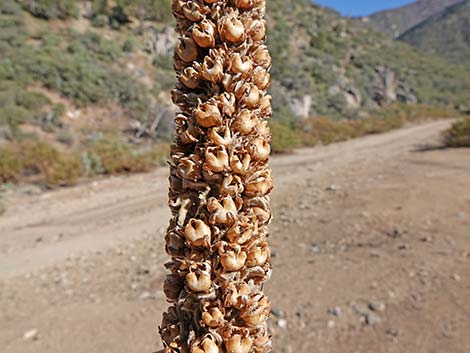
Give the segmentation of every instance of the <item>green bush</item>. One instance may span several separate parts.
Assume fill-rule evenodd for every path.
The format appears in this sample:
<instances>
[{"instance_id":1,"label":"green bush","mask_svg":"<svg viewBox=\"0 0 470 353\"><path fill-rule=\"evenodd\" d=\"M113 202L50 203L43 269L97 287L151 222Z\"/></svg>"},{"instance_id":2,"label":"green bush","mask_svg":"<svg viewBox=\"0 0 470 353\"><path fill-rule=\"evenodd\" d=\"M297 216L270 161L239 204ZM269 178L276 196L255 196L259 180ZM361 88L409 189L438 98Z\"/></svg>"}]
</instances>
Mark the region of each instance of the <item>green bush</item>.
<instances>
[{"instance_id":1,"label":"green bush","mask_svg":"<svg viewBox=\"0 0 470 353\"><path fill-rule=\"evenodd\" d=\"M22 91L17 94L16 99L16 104L28 110L33 111L41 109L43 106L48 105L52 103L50 99L46 96L40 92L36 92Z\"/></svg>"},{"instance_id":2,"label":"green bush","mask_svg":"<svg viewBox=\"0 0 470 353\"><path fill-rule=\"evenodd\" d=\"M336 142L343 141L355 136L356 134L355 130L347 120L336 121L325 117L313 117L305 120L302 124L302 129L305 133L304 140L304 144L311 146L319 142L325 145Z\"/></svg>"},{"instance_id":3,"label":"green bush","mask_svg":"<svg viewBox=\"0 0 470 353\"><path fill-rule=\"evenodd\" d=\"M26 141L20 147L20 151L23 161L24 170L23 173L32 177L34 181L50 186L67 186L76 184L79 178L83 173L80 158L78 155L71 153L63 153L52 146L44 142L40 142Z\"/></svg>"},{"instance_id":4,"label":"green bush","mask_svg":"<svg viewBox=\"0 0 470 353\"><path fill-rule=\"evenodd\" d=\"M71 17L78 17L79 11L77 1L73 0L17 0L22 5L24 9L31 13L34 16L39 17L45 19L65 19Z\"/></svg>"},{"instance_id":5,"label":"green bush","mask_svg":"<svg viewBox=\"0 0 470 353\"><path fill-rule=\"evenodd\" d=\"M25 28L24 23L21 18L11 16L0 16L0 42L5 45L4 49L8 49L11 47L17 47L23 44L27 37L27 32Z\"/></svg>"},{"instance_id":6,"label":"green bush","mask_svg":"<svg viewBox=\"0 0 470 353\"><path fill-rule=\"evenodd\" d=\"M10 58L0 58L0 80L12 80L14 79L16 74L15 70L15 66ZM0 81L2 83L6 81ZM2 42L0 41L0 43L4 43Z\"/></svg>"},{"instance_id":7,"label":"green bush","mask_svg":"<svg viewBox=\"0 0 470 353\"><path fill-rule=\"evenodd\" d=\"M32 117L32 113L25 109L25 108L13 105L8 105L0 108L0 125L4 124L14 128L21 124L31 120L33 116Z\"/></svg>"},{"instance_id":8,"label":"green bush","mask_svg":"<svg viewBox=\"0 0 470 353\"><path fill-rule=\"evenodd\" d=\"M95 27L100 28L105 27L109 25L109 17L103 14L99 14L95 16L94 15L91 21L92 25Z\"/></svg>"},{"instance_id":9,"label":"green bush","mask_svg":"<svg viewBox=\"0 0 470 353\"><path fill-rule=\"evenodd\" d=\"M117 0L116 3L124 12L128 16L133 16L142 19L158 21L160 22L165 21L169 21L171 18L171 0Z\"/></svg>"},{"instance_id":10,"label":"green bush","mask_svg":"<svg viewBox=\"0 0 470 353\"><path fill-rule=\"evenodd\" d=\"M126 143L116 136L109 136L98 140L94 147L91 150L92 154L96 155L99 159L99 163L96 164L103 168L104 174L132 173L141 172L145 172L150 170L162 162L164 154L161 148L156 148L144 153L138 153L133 150L130 144Z\"/></svg>"},{"instance_id":11,"label":"green bush","mask_svg":"<svg viewBox=\"0 0 470 353\"><path fill-rule=\"evenodd\" d=\"M466 117L455 122L451 127L451 128L444 132L444 138L446 146L451 147L470 147L470 117Z\"/></svg>"},{"instance_id":12,"label":"green bush","mask_svg":"<svg viewBox=\"0 0 470 353\"><path fill-rule=\"evenodd\" d=\"M129 53L133 52L139 48L139 41L136 37L132 36L129 36L124 42L122 46L122 50L125 52Z\"/></svg>"},{"instance_id":13,"label":"green bush","mask_svg":"<svg viewBox=\"0 0 470 353\"><path fill-rule=\"evenodd\" d=\"M19 178L22 171L23 166L21 160L19 159L18 152L9 146L0 147L0 183L11 182L16 182Z\"/></svg>"},{"instance_id":14,"label":"green bush","mask_svg":"<svg viewBox=\"0 0 470 353\"><path fill-rule=\"evenodd\" d=\"M115 41L105 39L103 36L96 32L92 31L86 31L84 34L72 32L71 35L71 41L67 48L70 53L86 56L86 55L91 53L95 59L110 63L115 61L120 55L121 49L116 45Z\"/></svg>"},{"instance_id":15,"label":"green bush","mask_svg":"<svg viewBox=\"0 0 470 353\"><path fill-rule=\"evenodd\" d=\"M14 105L16 104L16 100L18 89L15 85L10 85L3 87L2 83L7 82L9 81L0 81L0 107L4 107L10 105Z\"/></svg>"},{"instance_id":16,"label":"green bush","mask_svg":"<svg viewBox=\"0 0 470 353\"><path fill-rule=\"evenodd\" d=\"M63 96L73 99L78 106L96 103L100 104L114 102L120 103L135 119L144 119L149 103L148 90L142 85L136 82L126 73L113 68L108 65L100 64L92 55L93 50L88 51L83 48L82 44L75 42L72 50L69 45L69 51L65 52L59 47L48 47L35 49L29 48L23 48L15 59L15 76L23 77L27 80L38 80L43 83L49 88L59 91ZM103 59L113 57L113 50L105 50L97 55ZM91 45L90 41L87 45Z\"/></svg>"},{"instance_id":17,"label":"green bush","mask_svg":"<svg viewBox=\"0 0 470 353\"><path fill-rule=\"evenodd\" d=\"M58 141L64 144L69 147L73 146L74 144L76 139L75 136L73 132L69 130L64 130L66 131L61 131L56 135L57 141Z\"/></svg>"},{"instance_id":18,"label":"green bush","mask_svg":"<svg viewBox=\"0 0 470 353\"><path fill-rule=\"evenodd\" d=\"M10 15L15 15L20 13L21 9L19 5L13 0L2 0L0 4L0 12L1 14Z\"/></svg>"},{"instance_id":19,"label":"green bush","mask_svg":"<svg viewBox=\"0 0 470 353\"><path fill-rule=\"evenodd\" d=\"M301 145L301 141L302 142L300 133L292 128L280 122L270 121L270 124L269 124L272 136L271 144L271 148L274 153L288 152Z\"/></svg>"}]
</instances>

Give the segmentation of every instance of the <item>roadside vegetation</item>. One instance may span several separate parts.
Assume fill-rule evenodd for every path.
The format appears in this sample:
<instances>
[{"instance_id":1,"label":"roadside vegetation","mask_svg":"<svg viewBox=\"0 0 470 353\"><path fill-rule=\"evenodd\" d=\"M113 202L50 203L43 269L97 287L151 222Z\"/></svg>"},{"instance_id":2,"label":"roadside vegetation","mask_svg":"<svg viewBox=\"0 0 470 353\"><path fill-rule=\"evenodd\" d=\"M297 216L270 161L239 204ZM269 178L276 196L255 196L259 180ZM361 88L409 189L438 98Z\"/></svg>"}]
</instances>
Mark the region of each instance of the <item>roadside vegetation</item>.
<instances>
[{"instance_id":1,"label":"roadside vegetation","mask_svg":"<svg viewBox=\"0 0 470 353\"><path fill-rule=\"evenodd\" d=\"M339 142L371 134L383 133L395 129L400 128L408 124L440 119L453 118L460 115L460 113L450 108L437 107L424 105L407 105L400 104L387 107L370 114L371 116L354 119L334 119L326 117L311 117L303 120L295 125L284 122L273 121L271 125L273 137L272 142L273 151L279 153L286 152L298 147L321 145L327 145L335 142Z\"/></svg>"},{"instance_id":2,"label":"roadside vegetation","mask_svg":"<svg viewBox=\"0 0 470 353\"><path fill-rule=\"evenodd\" d=\"M166 161L168 146L163 144L154 144L141 151L137 151L128 143L116 136L108 136L100 139L83 151L62 151L50 144L38 141L25 141L18 143L11 143L0 145L0 183L30 182L48 187L75 185L81 178L102 175L147 172Z\"/></svg>"},{"instance_id":3,"label":"roadside vegetation","mask_svg":"<svg viewBox=\"0 0 470 353\"><path fill-rule=\"evenodd\" d=\"M444 132L444 139L446 146L451 147L470 147L470 117L465 117L455 122L450 129Z\"/></svg>"}]
</instances>

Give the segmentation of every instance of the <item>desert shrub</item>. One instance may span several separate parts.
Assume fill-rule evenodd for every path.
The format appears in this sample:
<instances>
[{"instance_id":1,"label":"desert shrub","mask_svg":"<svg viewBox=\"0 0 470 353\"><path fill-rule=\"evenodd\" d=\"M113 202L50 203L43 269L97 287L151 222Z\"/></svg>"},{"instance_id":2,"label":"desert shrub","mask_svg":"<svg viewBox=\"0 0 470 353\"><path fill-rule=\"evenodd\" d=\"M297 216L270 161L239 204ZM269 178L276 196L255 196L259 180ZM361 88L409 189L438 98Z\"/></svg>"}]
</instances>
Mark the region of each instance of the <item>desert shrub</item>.
<instances>
[{"instance_id":1,"label":"desert shrub","mask_svg":"<svg viewBox=\"0 0 470 353\"><path fill-rule=\"evenodd\" d=\"M90 177L101 174L105 174L105 170L101 162L101 159L97 154L92 151L84 151L81 155L81 162L84 173L85 176Z\"/></svg>"},{"instance_id":2,"label":"desert shrub","mask_svg":"<svg viewBox=\"0 0 470 353\"><path fill-rule=\"evenodd\" d=\"M292 127L280 122L271 121L269 125L272 133L271 148L274 153L288 152L295 148L300 146L302 141L301 136L299 131L297 131Z\"/></svg>"},{"instance_id":3,"label":"desert shrub","mask_svg":"<svg viewBox=\"0 0 470 353\"><path fill-rule=\"evenodd\" d=\"M17 181L22 171L23 166L21 161L18 155L18 152L14 150L11 146L7 145L8 146L0 146L0 183L9 182L13 182Z\"/></svg>"},{"instance_id":4,"label":"desert shrub","mask_svg":"<svg viewBox=\"0 0 470 353\"><path fill-rule=\"evenodd\" d=\"M0 80L10 80L14 79L15 75L15 67L12 61L8 58L3 58L5 59L0 59ZM2 42L0 41L0 43L4 43Z\"/></svg>"},{"instance_id":5,"label":"desert shrub","mask_svg":"<svg viewBox=\"0 0 470 353\"><path fill-rule=\"evenodd\" d=\"M466 117L455 122L451 127L451 128L444 132L444 138L446 146L451 147L470 147L470 117Z\"/></svg>"},{"instance_id":6,"label":"desert shrub","mask_svg":"<svg viewBox=\"0 0 470 353\"><path fill-rule=\"evenodd\" d=\"M128 171L129 166L130 162L129 162L131 155L131 150L130 146L122 141L117 137L107 137L101 139L97 141L93 149L94 154L99 158L102 167L104 172L108 174L111 174Z\"/></svg>"},{"instance_id":7,"label":"desert shrub","mask_svg":"<svg viewBox=\"0 0 470 353\"><path fill-rule=\"evenodd\" d=\"M72 38L67 48L70 53L86 56L86 54L91 53L95 59L107 62L114 62L120 55L120 48L116 45L115 41L105 39L103 36L96 32L92 31L87 31L81 35L81 33L71 32L71 36Z\"/></svg>"},{"instance_id":8,"label":"desert shrub","mask_svg":"<svg viewBox=\"0 0 470 353\"><path fill-rule=\"evenodd\" d=\"M21 9L21 7L13 0L2 0L0 4L0 12L1 14L10 15L15 15L20 13Z\"/></svg>"},{"instance_id":9,"label":"desert shrub","mask_svg":"<svg viewBox=\"0 0 470 353\"><path fill-rule=\"evenodd\" d=\"M52 103L50 99L46 96L39 92L35 92L23 91L16 94L16 104L28 110L33 111L41 109L44 106Z\"/></svg>"},{"instance_id":10,"label":"desert shrub","mask_svg":"<svg viewBox=\"0 0 470 353\"><path fill-rule=\"evenodd\" d=\"M376 117L361 119L352 122L357 132L357 136L361 136L371 134L383 133L394 129L402 127L406 120L399 116L391 116L389 117Z\"/></svg>"},{"instance_id":11,"label":"desert shrub","mask_svg":"<svg viewBox=\"0 0 470 353\"><path fill-rule=\"evenodd\" d=\"M172 59L170 55L157 55L154 59L152 64L156 67L156 74L152 91L152 92L156 98L163 91L169 91L175 84L176 80L173 68L172 67Z\"/></svg>"},{"instance_id":12,"label":"desert shrub","mask_svg":"<svg viewBox=\"0 0 470 353\"><path fill-rule=\"evenodd\" d=\"M65 19L71 17L78 17L79 11L77 1L73 0L17 0L22 5L24 9L31 13L34 16L39 17L45 19Z\"/></svg>"},{"instance_id":13,"label":"desert shrub","mask_svg":"<svg viewBox=\"0 0 470 353\"><path fill-rule=\"evenodd\" d=\"M122 46L122 51L129 53L134 51L137 50L140 44L138 39L134 36L129 36L124 42Z\"/></svg>"},{"instance_id":14,"label":"desert shrub","mask_svg":"<svg viewBox=\"0 0 470 353\"><path fill-rule=\"evenodd\" d=\"M15 59L15 75L29 79L38 80L43 83L49 88L59 91L63 96L70 98L79 106L95 103L119 102L134 118L142 119L149 104L148 92L144 86L136 82L127 74L111 67L97 62L88 51L76 48L83 48L78 44L75 49L65 52L59 47L48 47L36 49L26 49ZM105 56L114 54L106 54L102 53Z\"/></svg>"},{"instance_id":15,"label":"desert shrub","mask_svg":"<svg viewBox=\"0 0 470 353\"><path fill-rule=\"evenodd\" d=\"M25 28L24 23L20 18L11 16L0 16L0 42L6 47L3 49L9 49L9 47L16 47L22 45L27 38L27 32Z\"/></svg>"},{"instance_id":16,"label":"desert shrub","mask_svg":"<svg viewBox=\"0 0 470 353\"><path fill-rule=\"evenodd\" d=\"M305 133L304 142L307 145L311 146L319 142L325 145L336 142L343 141L355 136L356 134L354 127L345 120L339 121L323 117L313 117L305 120L302 124L302 128Z\"/></svg>"},{"instance_id":17,"label":"desert shrub","mask_svg":"<svg viewBox=\"0 0 470 353\"><path fill-rule=\"evenodd\" d=\"M7 82L9 81L0 81L0 107L4 107L10 105L15 105L18 89L15 85L11 85L3 87L2 83Z\"/></svg>"},{"instance_id":18,"label":"desert shrub","mask_svg":"<svg viewBox=\"0 0 470 353\"><path fill-rule=\"evenodd\" d=\"M95 145L90 151L93 154L99 158L99 163L95 163L102 167L104 173L107 174L128 173L145 172L150 170L161 163L166 153L163 152L161 147L155 147L146 152L137 152L133 150L131 145L123 141L118 136L107 136L97 141Z\"/></svg>"},{"instance_id":19,"label":"desert shrub","mask_svg":"<svg viewBox=\"0 0 470 353\"><path fill-rule=\"evenodd\" d=\"M124 12L128 16L132 16L137 17L141 19L159 21L169 21L171 18L171 0L117 0L116 3Z\"/></svg>"},{"instance_id":20,"label":"desert shrub","mask_svg":"<svg viewBox=\"0 0 470 353\"><path fill-rule=\"evenodd\" d=\"M103 14L96 14L98 15L94 16L93 17L91 20L92 25L95 27L99 28L106 27L109 23L109 17Z\"/></svg>"},{"instance_id":21,"label":"desert shrub","mask_svg":"<svg viewBox=\"0 0 470 353\"><path fill-rule=\"evenodd\" d=\"M56 32L40 31L33 36L40 44L32 46L25 42L28 36L26 28L20 17L0 15L0 81L0 85L8 80L15 83L17 87L23 90L29 85L39 82L48 88L57 91L63 96L72 99L77 106L83 106L91 104L102 104L117 103L123 106L128 114L135 119L146 120L147 108L150 104L149 89L140 83L124 70L114 67L109 63L114 63L122 54L123 50L121 42L106 39L97 32L90 31L83 33L79 33L72 30ZM48 1L23 1L23 6L35 3L40 7ZM125 46L127 50L132 50L133 40L129 39ZM37 100L39 96L27 95L28 100ZM62 0L50 1L61 6ZM36 109L30 106L31 111ZM6 90L12 92L11 88Z\"/></svg>"},{"instance_id":22,"label":"desert shrub","mask_svg":"<svg viewBox=\"0 0 470 353\"><path fill-rule=\"evenodd\" d=\"M74 145L76 139L74 134L72 131L68 130L63 130L59 132L58 132L56 136L57 140L58 141L70 147Z\"/></svg>"},{"instance_id":23,"label":"desert shrub","mask_svg":"<svg viewBox=\"0 0 470 353\"><path fill-rule=\"evenodd\" d=\"M82 174L82 169L79 155L71 153L64 153L44 142L26 141L20 145L20 151L23 161L24 169L23 173L28 176L32 176L35 181L42 183L48 186L65 186L74 185Z\"/></svg>"},{"instance_id":24,"label":"desert shrub","mask_svg":"<svg viewBox=\"0 0 470 353\"><path fill-rule=\"evenodd\" d=\"M95 15L102 14L107 15L108 13L108 0L92 0L91 7L92 14Z\"/></svg>"},{"instance_id":25,"label":"desert shrub","mask_svg":"<svg viewBox=\"0 0 470 353\"><path fill-rule=\"evenodd\" d=\"M0 107L0 125L4 124L12 127L16 127L20 124L24 123L32 119L32 113L25 109L25 108L13 105L9 105L4 107Z\"/></svg>"},{"instance_id":26,"label":"desert shrub","mask_svg":"<svg viewBox=\"0 0 470 353\"><path fill-rule=\"evenodd\" d=\"M444 106L438 106L419 104L414 105L398 104L393 104L383 108L374 114L378 116L384 118L400 119L404 122L416 122L426 120L448 118L454 117L458 114L455 109Z\"/></svg>"}]
</instances>

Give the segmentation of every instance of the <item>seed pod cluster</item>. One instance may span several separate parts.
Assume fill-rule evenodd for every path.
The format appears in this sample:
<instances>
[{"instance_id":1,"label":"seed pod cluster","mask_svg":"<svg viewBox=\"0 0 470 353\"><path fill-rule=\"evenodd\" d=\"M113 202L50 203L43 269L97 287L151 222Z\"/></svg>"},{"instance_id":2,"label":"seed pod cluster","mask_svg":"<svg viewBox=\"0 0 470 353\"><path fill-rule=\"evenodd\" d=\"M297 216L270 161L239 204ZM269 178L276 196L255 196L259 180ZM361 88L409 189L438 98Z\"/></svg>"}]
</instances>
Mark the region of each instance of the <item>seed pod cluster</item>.
<instances>
[{"instance_id":1,"label":"seed pod cluster","mask_svg":"<svg viewBox=\"0 0 470 353\"><path fill-rule=\"evenodd\" d=\"M164 282L164 291L171 306L164 315L159 330L167 353L267 353L272 349L266 321L270 311L270 302L263 292L263 284L271 275L271 262L267 239L269 235L267 227L271 217L268 195L272 188L271 172L267 165L270 152L270 134L266 119L271 116L271 98L266 91L270 83L271 58L265 45L265 0L173 0L173 12L180 38L175 50L174 61L178 82L171 95L180 112L175 116L176 130L175 142L171 147L169 203L172 213L166 237L166 250L172 259L166 265L170 272Z\"/></svg>"}]
</instances>

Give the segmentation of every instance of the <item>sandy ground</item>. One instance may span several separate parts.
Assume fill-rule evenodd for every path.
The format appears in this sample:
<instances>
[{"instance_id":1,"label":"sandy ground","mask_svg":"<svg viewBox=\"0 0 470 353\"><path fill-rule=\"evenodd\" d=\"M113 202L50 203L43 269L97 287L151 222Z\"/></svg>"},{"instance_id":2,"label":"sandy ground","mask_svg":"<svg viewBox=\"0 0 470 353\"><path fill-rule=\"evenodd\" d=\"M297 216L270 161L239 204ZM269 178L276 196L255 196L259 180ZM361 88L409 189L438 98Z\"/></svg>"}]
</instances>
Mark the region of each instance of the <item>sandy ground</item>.
<instances>
[{"instance_id":1,"label":"sandy ground","mask_svg":"<svg viewBox=\"0 0 470 353\"><path fill-rule=\"evenodd\" d=\"M271 164L275 174L276 188L272 198L275 217L271 228L274 274L266 289L273 302L271 325L274 341L273 353L466 353L470 352L470 179L470 150L437 149L439 133L450 124L444 120L319 148L300 150L293 154L273 157ZM161 289L166 255L163 250L163 233L168 217L166 202L166 168L150 174L106 179L68 189L39 193L32 189L24 189L6 195L7 213L0 218L0 352L11 353L117 353L150 353L161 347L156 329L166 305Z\"/></svg>"}]
</instances>

